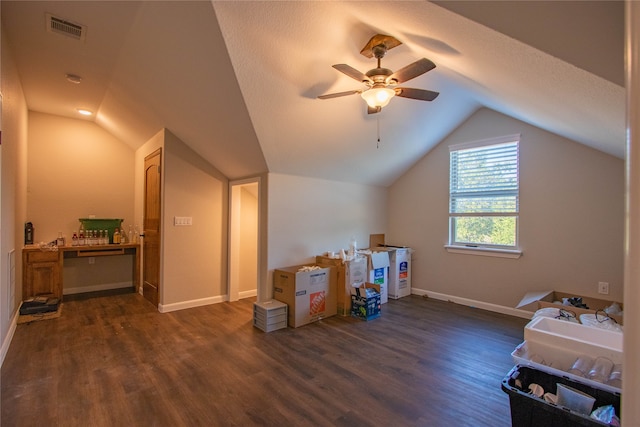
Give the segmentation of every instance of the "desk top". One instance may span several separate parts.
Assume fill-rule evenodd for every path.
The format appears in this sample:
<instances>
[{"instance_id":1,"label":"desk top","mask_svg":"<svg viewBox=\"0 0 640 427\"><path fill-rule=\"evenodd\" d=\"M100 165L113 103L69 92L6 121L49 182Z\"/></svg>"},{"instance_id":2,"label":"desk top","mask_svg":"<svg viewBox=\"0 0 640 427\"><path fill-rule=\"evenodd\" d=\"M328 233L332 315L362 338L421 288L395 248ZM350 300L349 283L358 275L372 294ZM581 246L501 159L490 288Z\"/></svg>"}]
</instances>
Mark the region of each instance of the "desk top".
<instances>
[{"instance_id":1,"label":"desk top","mask_svg":"<svg viewBox=\"0 0 640 427\"><path fill-rule=\"evenodd\" d=\"M118 248L139 248L140 245L137 243L128 243L124 244L119 244L97 245L67 246L69 245L59 247L59 250L64 251L89 250L117 249Z\"/></svg>"},{"instance_id":2,"label":"desk top","mask_svg":"<svg viewBox=\"0 0 640 427\"><path fill-rule=\"evenodd\" d=\"M39 244L27 245L24 246L23 250L27 250L58 251L66 252L71 251L95 251L115 249L122 248L126 249L131 248L137 248L141 247L139 243L127 243L125 244L94 245L70 246L66 245L57 247L56 246L41 248Z\"/></svg>"}]
</instances>

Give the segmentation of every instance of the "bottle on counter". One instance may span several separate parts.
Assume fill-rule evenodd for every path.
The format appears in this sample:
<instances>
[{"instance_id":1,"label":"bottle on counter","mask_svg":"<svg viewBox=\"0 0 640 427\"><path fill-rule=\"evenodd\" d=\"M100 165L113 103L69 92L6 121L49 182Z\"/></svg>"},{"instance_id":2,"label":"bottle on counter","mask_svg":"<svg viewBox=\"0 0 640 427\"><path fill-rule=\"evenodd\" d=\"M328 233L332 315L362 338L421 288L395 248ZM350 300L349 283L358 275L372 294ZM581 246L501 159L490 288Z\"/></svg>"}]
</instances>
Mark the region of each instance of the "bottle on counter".
<instances>
[{"instance_id":1,"label":"bottle on counter","mask_svg":"<svg viewBox=\"0 0 640 427\"><path fill-rule=\"evenodd\" d=\"M24 235L25 240L25 245L34 243L34 228L32 223L31 222L27 222L26 224L25 222L25 232L24 230L25 236Z\"/></svg>"},{"instance_id":2,"label":"bottle on counter","mask_svg":"<svg viewBox=\"0 0 640 427\"><path fill-rule=\"evenodd\" d=\"M83 246L86 244L85 235L85 230L82 224L79 229L78 236L78 246Z\"/></svg>"},{"instance_id":3,"label":"bottle on counter","mask_svg":"<svg viewBox=\"0 0 640 427\"><path fill-rule=\"evenodd\" d=\"M132 242L137 244L139 242L140 232L138 226L139 225L135 225L134 230L134 242Z\"/></svg>"},{"instance_id":4,"label":"bottle on counter","mask_svg":"<svg viewBox=\"0 0 640 427\"><path fill-rule=\"evenodd\" d=\"M78 236L77 232L73 232L72 237L72 246L78 246Z\"/></svg>"},{"instance_id":5,"label":"bottle on counter","mask_svg":"<svg viewBox=\"0 0 640 427\"><path fill-rule=\"evenodd\" d=\"M131 243L136 243L135 241L134 234L133 225L130 224L129 226L128 237L128 242Z\"/></svg>"},{"instance_id":6,"label":"bottle on counter","mask_svg":"<svg viewBox=\"0 0 640 427\"><path fill-rule=\"evenodd\" d=\"M121 242L121 236L120 232L118 228L115 228L113 235L113 243L116 244L120 244Z\"/></svg>"},{"instance_id":7,"label":"bottle on counter","mask_svg":"<svg viewBox=\"0 0 640 427\"><path fill-rule=\"evenodd\" d=\"M65 240L63 235L61 231L59 233L58 231L58 236L56 241L56 245L60 247L65 245Z\"/></svg>"}]
</instances>

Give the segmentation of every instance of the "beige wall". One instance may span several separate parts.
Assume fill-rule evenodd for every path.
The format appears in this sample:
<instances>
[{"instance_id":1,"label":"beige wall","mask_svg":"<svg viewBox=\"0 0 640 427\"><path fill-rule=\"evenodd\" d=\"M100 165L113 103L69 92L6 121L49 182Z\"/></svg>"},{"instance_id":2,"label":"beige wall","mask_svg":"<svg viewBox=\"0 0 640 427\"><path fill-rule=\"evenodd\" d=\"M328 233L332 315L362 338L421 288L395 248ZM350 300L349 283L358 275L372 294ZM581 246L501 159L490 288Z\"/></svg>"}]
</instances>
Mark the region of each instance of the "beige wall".
<instances>
[{"instance_id":1,"label":"beige wall","mask_svg":"<svg viewBox=\"0 0 640 427\"><path fill-rule=\"evenodd\" d=\"M255 262L243 262L242 266L239 270L239 292L241 297L249 294L255 292L257 288L258 250L258 200L255 194L243 187L241 190L240 223L241 221L240 238L240 257L244 260L255 260ZM258 183L254 183L250 186L258 187Z\"/></svg>"},{"instance_id":2,"label":"beige wall","mask_svg":"<svg viewBox=\"0 0 640 427\"><path fill-rule=\"evenodd\" d=\"M2 144L0 146L0 265L0 338L2 345L0 353L0 364L8 349L15 325L14 321L22 298L21 251L23 244L23 225L26 219L26 193L28 114L26 103L13 57L6 37L2 34L0 48L1 59L0 90L2 94L1 117ZM15 256L15 269L12 276L9 262L9 255L12 250ZM11 276L15 282L10 281Z\"/></svg>"},{"instance_id":3,"label":"beige wall","mask_svg":"<svg viewBox=\"0 0 640 427\"><path fill-rule=\"evenodd\" d=\"M133 223L134 201L134 152L129 146L118 140L92 122L33 112L29 112L27 217L34 225L36 242L48 242L54 240L59 230L70 240L73 232L78 230L80 224L78 219L93 215L97 218L121 218L125 227ZM96 257L94 264L89 264L88 258L66 262L63 273L64 281L63 293L67 294L132 285L130 256Z\"/></svg>"},{"instance_id":4,"label":"beige wall","mask_svg":"<svg viewBox=\"0 0 640 427\"><path fill-rule=\"evenodd\" d=\"M609 281L611 292L607 299L622 300L623 262L624 174L623 161L513 119L488 109L480 109L396 182L390 189L388 240L414 248L412 271L413 286L419 289L513 308L527 290L558 290L597 297L597 282ZM443 248L448 239L448 191L449 145L507 135L521 133L520 158L520 245L524 254L519 260L449 253Z\"/></svg>"},{"instance_id":5,"label":"beige wall","mask_svg":"<svg viewBox=\"0 0 640 427\"><path fill-rule=\"evenodd\" d=\"M387 203L387 189L378 187L309 178L280 174L269 174L268 199L268 272L267 284L264 290L260 290L259 295L262 300L272 298L272 287L273 269L302 264L315 262L315 256L330 251L338 251L342 248L348 248L351 236L356 237L359 247L368 247L369 234L384 233L387 221L386 207Z\"/></svg>"},{"instance_id":6,"label":"beige wall","mask_svg":"<svg viewBox=\"0 0 640 427\"><path fill-rule=\"evenodd\" d=\"M163 281L161 287L161 312L224 301L227 289L227 250L228 180L216 169L204 160L169 131L165 131L163 179L163 226L162 249ZM173 226L175 216L192 217L192 226Z\"/></svg>"},{"instance_id":7,"label":"beige wall","mask_svg":"<svg viewBox=\"0 0 640 427\"><path fill-rule=\"evenodd\" d=\"M35 240L47 242L56 238L58 231L62 231L69 239L74 230L78 231L79 223L78 218L85 218L94 215L98 218L124 218L124 225L132 223L134 192L133 184L134 164L134 152L129 146L118 140L92 122L67 118L30 111L29 120L27 216L35 228Z\"/></svg>"}]
</instances>

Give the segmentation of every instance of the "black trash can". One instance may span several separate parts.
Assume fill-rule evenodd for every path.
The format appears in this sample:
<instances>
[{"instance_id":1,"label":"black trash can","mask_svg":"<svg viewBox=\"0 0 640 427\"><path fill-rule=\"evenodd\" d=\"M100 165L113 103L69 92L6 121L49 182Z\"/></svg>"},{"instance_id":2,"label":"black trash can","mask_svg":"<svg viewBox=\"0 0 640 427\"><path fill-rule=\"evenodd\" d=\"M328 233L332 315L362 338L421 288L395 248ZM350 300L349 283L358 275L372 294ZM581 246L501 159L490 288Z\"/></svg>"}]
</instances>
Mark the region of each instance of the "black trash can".
<instances>
[{"instance_id":1,"label":"black trash can","mask_svg":"<svg viewBox=\"0 0 640 427\"><path fill-rule=\"evenodd\" d=\"M618 417L620 416L620 394L596 388L573 380L566 377L557 376L528 366L516 365L502 381L502 390L509 395L512 424L512 427L546 427L605 426L610 425L592 418L588 415L581 414L564 407L548 402L541 398L529 393L529 385L533 383L540 385L547 392L556 393L557 383L563 384L586 393L595 398L593 409L612 404Z\"/></svg>"}]
</instances>

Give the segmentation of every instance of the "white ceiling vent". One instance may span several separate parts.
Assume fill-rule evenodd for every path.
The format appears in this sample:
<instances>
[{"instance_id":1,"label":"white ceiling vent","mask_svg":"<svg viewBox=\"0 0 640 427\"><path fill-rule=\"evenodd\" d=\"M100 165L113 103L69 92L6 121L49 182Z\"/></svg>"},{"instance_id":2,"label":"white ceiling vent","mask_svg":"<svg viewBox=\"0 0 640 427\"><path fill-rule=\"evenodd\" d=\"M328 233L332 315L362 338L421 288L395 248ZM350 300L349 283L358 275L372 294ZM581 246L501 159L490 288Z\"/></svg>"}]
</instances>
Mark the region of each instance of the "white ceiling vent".
<instances>
[{"instance_id":1,"label":"white ceiling vent","mask_svg":"<svg viewBox=\"0 0 640 427\"><path fill-rule=\"evenodd\" d=\"M86 26L74 23L64 19L56 17L48 13L46 15L46 25L47 31L56 33L68 36L73 38L77 40L84 41L86 34Z\"/></svg>"}]
</instances>

